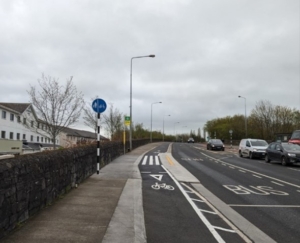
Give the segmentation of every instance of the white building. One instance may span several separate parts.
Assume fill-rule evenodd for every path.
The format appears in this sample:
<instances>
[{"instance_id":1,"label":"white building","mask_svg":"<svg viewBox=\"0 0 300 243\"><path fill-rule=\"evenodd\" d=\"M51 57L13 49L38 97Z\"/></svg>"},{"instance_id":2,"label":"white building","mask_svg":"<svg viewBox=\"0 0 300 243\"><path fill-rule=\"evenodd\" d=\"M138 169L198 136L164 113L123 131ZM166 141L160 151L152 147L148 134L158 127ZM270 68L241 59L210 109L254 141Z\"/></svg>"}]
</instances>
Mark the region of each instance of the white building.
<instances>
[{"instance_id":1,"label":"white building","mask_svg":"<svg viewBox=\"0 0 300 243\"><path fill-rule=\"evenodd\" d=\"M31 104L29 103L6 103L0 102L0 138L5 139L18 140L22 140L26 145L26 142L31 143L37 143L43 146L51 146L52 142L47 132L47 126L39 120ZM59 139L57 139L55 144L59 145L60 143ZM35 126L39 129L36 131Z\"/></svg>"},{"instance_id":2,"label":"white building","mask_svg":"<svg viewBox=\"0 0 300 243\"><path fill-rule=\"evenodd\" d=\"M46 123L39 119L36 114L33 107L30 103L6 103L0 102L0 139L19 140L23 140L23 150L26 145L30 149L39 150L42 148L46 148L53 147L53 143L50 137L47 133L47 129ZM60 133L56 140L56 145L66 147L71 147L78 144L87 143L91 143L97 141L97 135L91 132L69 128L64 128ZM101 136L101 141L109 141L106 137Z\"/></svg>"}]
</instances>

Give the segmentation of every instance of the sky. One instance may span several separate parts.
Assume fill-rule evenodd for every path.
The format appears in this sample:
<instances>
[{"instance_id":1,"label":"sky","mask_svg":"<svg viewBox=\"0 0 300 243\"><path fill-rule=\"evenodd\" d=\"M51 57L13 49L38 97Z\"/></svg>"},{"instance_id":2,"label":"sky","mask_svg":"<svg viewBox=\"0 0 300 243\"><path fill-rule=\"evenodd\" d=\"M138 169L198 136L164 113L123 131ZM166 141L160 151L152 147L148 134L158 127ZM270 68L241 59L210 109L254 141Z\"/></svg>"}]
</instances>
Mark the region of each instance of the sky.
<instances>
[{"instance_id":1,"label":"sky","mask_svg":"<svg viewBox=\"0 0 300 243\"><path fill-rule=\"evenodd\" d=\"M26 103L30 101L28 91L31 85L37 85L42 74L56 78L63 84L72 76L77 90L83 93L87 105L92 104L92 99L98 96L125 116L130 114L130 68L132 59L132 118L134 123L142 123L145 128L150 130L152 109L152 130L172 135L176 133L188 133L192 130L203 129L206 122L213 119L229 116L250 114L259 100L269 101L274 105L300 109L300 0L127 0L51 0L0 0L0 102ZM92 130L84 125L82 118L73 128ZM155 58L131 58L155 54Z\"/></svg>"}]
</instances>

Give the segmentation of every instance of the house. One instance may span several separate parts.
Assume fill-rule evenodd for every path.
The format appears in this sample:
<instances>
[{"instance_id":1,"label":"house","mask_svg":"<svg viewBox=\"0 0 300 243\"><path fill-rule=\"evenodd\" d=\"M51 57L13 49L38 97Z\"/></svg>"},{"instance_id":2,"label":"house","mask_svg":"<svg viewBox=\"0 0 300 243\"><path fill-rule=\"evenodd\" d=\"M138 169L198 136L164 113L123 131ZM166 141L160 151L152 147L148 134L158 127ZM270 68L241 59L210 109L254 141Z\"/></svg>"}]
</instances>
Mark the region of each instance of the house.
<instances>
[{"instance_id":1,"label":"house","mask_svg":"<svg viewBox=\"0 0 300 243\"><path fill-rule=\"evenodd\" d=\"M8 103L0 102L0 139L17 140L23 140L23 151L40 151L46 149L51 149L53 146L53 142L50 137L48 133L49 126L44 122L38 118L31 103ZM59 134L56 139L55 143L59 146L72 146L75 144L82 143L83 141L88 142L97 140L97 135L94 133L86 131L73 129L69 128L64 128L64 131ZM101 136L101 139L106 140L108 139Z\"/></svg>"},{"instance_id":2,"label":"house","mask_svg":"<svg viewBox=\"0 0 300 243\"><path fill-rule=\"evenodd\" d=\"M87 131L74 129L70 128L63 128L63 129L59 136L61 142L61 146L66 147L71 147L80 144L85 144L92 143L96 141L97 141L97 135L95 132L91 132ZM100 141L108 141L110 140L106 138L101 135L100 136Z\"/></svg>"}]
</instances>

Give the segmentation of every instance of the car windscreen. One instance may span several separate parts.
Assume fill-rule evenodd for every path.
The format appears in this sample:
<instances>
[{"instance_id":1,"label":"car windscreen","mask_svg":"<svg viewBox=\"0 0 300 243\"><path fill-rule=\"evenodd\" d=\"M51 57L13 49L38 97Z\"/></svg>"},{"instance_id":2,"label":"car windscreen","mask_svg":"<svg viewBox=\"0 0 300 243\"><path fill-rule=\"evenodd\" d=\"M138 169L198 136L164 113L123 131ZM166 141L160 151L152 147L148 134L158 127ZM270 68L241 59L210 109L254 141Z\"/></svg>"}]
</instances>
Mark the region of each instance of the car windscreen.
<instances>
[{"instance_id":1,"label":"car windscreen","mask_svg":"<svg viewBox=\"0 0 300 243\"><path fill-rule=\"evenodd\" d=\"M291 139L300 139L300 131L294 131L291 137Z\"/></svg>"},{"instance_id":2,"label":"car windscreen","mask_svg":"<svg viewBox=\"0 0 300 243\"><path fill-rule=\"evenodd\" d=\"M268 144L266 141L262 140L254 140L252 141L251 142L252 146L267 146Z\"/></svg>"},{"instance_id":3,"label":"car windscreen","mask_svg":"<svg viewBox=\"0 0 300 243\"><path fill-rule=\"evenodd\" d=\"M296 151L300 152L300 146L295 144L282 144L282 146L285 150L290 151Z\"/></svg>"},{"instance_id":4,"label":"car windscreen","mask_svg":"<svg viewBox=\"0 0 300 243\"><path fill-rule=\"evenodd\" d=\"M223 144L221 140L215 139L211 141L213 142L211 143L218 144Z\"/></svg>"}]
</instances>

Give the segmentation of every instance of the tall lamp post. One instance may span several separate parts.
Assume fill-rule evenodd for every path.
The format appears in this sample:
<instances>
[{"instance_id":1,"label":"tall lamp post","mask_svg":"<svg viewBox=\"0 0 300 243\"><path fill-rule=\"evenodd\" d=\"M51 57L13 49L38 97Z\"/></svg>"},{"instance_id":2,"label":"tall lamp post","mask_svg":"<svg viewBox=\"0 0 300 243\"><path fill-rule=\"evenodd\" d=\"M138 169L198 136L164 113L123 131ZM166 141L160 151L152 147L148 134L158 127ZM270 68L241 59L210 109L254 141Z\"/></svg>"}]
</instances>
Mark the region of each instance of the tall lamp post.
<instances>
[{"instance_id":1,"label":"tall lamp post","mask_svg":"<svg viewBox=\"0 0 300 243\"><path fill-rule=\"evenodd\" d=\"M164 140L164 117L167 116L172 116L170 115L165 115L163 118L163 142Z\"/></svg>"},{"instance_id":2,"label":"tall lamp post","mask_svg":"<svg viewBox=\"0 0 300 243\"><path fill-rule=\"evenodd\" d=\"M238 96L238 98L243 98L245 101L245 133L247 139L247 121L246 108L246 98L242 96Z\"/></svg>"},{"instance_id":3,"label":"tall lamp post","mask_svg":"<svg viewBox=\"0 0 300 243\"><path fill-rule=\"evenodd\" d=\"M152 105L154 104L158 104L163 102L160 102L162 101L158 102L151 103L151 127L150 138L150 142L152 142Z\"/></svg>"},{"instance_id":4,"label":"tall lamp post","mask_svg":"<svg viewBox=\"0 0 300 243\"><path fill-rule=\"evenodd\" d=\"M156 56L152 54L151 55L143 56L139 56L133 57L131 58L130 75L130 134L129 138L130 146L130 151L132 151L132 122L133 121L132 116L132 63L133 59L138 58L144 58L149 57L153 58Z\"/></svg>"}]
</instances>

